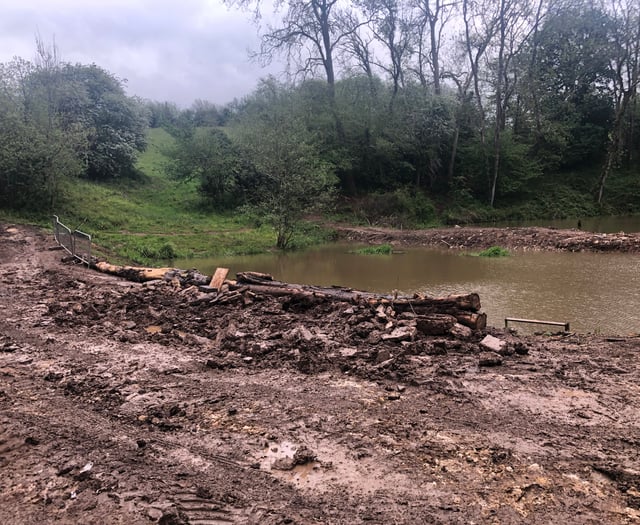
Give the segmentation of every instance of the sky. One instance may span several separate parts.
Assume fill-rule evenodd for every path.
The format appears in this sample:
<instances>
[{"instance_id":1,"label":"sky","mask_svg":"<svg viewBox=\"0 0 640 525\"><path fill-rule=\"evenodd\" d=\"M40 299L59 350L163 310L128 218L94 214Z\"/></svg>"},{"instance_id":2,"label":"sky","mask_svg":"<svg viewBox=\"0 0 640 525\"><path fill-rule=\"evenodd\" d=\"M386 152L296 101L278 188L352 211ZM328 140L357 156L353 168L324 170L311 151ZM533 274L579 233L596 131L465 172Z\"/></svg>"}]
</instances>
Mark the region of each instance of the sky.
<instances>
[{"instance_id":1,"label":"sky","mask_svg":"<svg viewBox=\"0 0 640 525\"><path fill-rule=\"evenodd\" d=\"M274 65L268 70L249 60L248 49L256 50L259 45L258 30L249 13L229 9L219 0L0 0L0 63L18 56L31 61L35 56L35 41L37 33L45 43L55 42L62 60L66 62L98 65L124 80L128 94L152 100L173 102L188 108L195 99L203 99L220 105L249 94L256 86L258 79L277 72Z\"/></svg>"}]
</instances>

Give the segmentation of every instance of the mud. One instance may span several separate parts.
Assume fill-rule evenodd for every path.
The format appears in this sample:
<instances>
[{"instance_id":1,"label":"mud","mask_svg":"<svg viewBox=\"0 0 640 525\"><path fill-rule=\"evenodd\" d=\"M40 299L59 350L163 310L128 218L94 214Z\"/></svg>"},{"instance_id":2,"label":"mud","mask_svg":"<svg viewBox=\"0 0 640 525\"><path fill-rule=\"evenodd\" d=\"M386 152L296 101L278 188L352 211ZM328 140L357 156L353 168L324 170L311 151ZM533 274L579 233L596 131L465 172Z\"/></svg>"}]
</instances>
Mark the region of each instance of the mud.
<instances>
[{"instance_id":1,"label":"mud","mask_svg":"<svg viewBox=\"0 0 640 525\"><path fill-rule=\"evenodd\" d=\"M444 336L384 337L400 326L412 327L411 315L372 311L344 303L292 304L285 299L246 294L227 304L210 304L196 288L181 288L165 282L134 284L63 262L50 237L34 229L0 224L0 523L114 523L211 524L496 523L636 523L640 521L640 434L638 338L600 338L573 334L526 338L494 329L469 335L465 330ZM489 353L478 342L488 333L508 342L501 354Z\"/></svg>"},{"instance_id":2,"label":"mud","mask_svg":"<svg viewBox=\"0 0 640 525\"><path fill-rule=\"evenodd\" d=\"M510 249L531 250L546 250L580 252L582 251L640 253L640 233L595 233L573 229L564 230L539 227L516 228L463 227L417 230L396 230L380 228L355 228L333 225L340 237L353 241L375 244L390 243L397 246L431 246L448 249L485 249L495 245Z\"/></svg>"}]
</instances>

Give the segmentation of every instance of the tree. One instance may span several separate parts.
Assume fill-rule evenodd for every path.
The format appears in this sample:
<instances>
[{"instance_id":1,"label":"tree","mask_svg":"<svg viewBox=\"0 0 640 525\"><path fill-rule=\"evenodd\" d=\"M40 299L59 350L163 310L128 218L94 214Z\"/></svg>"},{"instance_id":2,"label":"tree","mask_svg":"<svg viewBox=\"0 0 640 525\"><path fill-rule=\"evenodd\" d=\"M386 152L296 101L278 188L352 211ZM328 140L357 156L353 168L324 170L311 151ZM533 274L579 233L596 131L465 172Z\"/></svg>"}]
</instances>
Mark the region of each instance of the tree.
<instances>
[{"instance_id":1,"label":"tree","mask_svg":"<svg viewBox=\"0 0 640 525\"><path fill-rule=\"evenodd\" d=\"M425 64L427 64L431 72L431 77L435 94L439 96L442 92L441 82L443 73L441 63L442 38L446 26L451 19L459 0L414 0L414 8L416 12L417 67L416 72L422 86L426 88L428 81L425 72ZM428 34L428 44L424 43Z\"/></svg>"},{"instance_id":2,"label":"tree","mask_svg":"<svg viewBox=\"0 0 640 525\"><path fill-rule=\"evenodd\" d=\"M597 203L601 204L606 182L613 168L622 156L627 119L632 112L633 105L637 97L637 93L640 82L640 8L636 1L626 0L611 0L608 5L614 24L612 53L610 55L611 83L611 92L615 106L615 116L609 135L609 141L605 163L602 169L598 184Z\"/></svg>"},{"instance_id":3,"label":"tree","mask_svg":"<svg viewBox=\"0 0 640 525\"><path fill-rule=\"evenodd\" d=\"M67 118L83 124L89 128L89 146L86 175L91 179L106 180L133 175L138 153L146 148L146 133L147 119L142 104L125 95L121 81L105 70L95 65L66 64L61 72L64 81L82 92L84 97L78 99L78 104L66 110Z\"/></svg>"},{"instance_id":4,"label":"tree","mask_svg":"<svg viewBox=\"0 0 640 525\"><path fill-rule=\"evenodd\" d=\"M250 162L263 181L255 190L253 207L276 231L278 248L285 249L290 246L293 237L304 215L319 209L331 199L336 180L332 166L321 158L316 148L314 137L307 129L302 118L295 110L294 93L271 79L263 82L248 102L243 115L232 129L232 135L238 143L243 154Z\"/></svg>"},{"instance_id":5,"label":"tree","mask_svg":"<svg viewBox=\"0 0 640 525\"><path fill-rule=\"evenodd\" d=\"M192 128L190 132L179 136L176 140L176 145L168 152L171 159L167 167L168 173L179 180L197 180L199 184L199 190L202 196L216 207L223 208L236 203L238 198L237 192L244 167L238 152L228 137L222 130L210 128Z\"/></svg>"},{"instance_id":6,"label":"tree","mask_svg":"<svg viewBox=\"0 0 640 525\"><path fill-rule=\"evenodd\" d=\"M38 57L36 65L18 58L7 64L0 65L0 205L16 209L28 209L32 211L53 210L59 196L62 182L81 173L86 149L86 132L82 126L65 118L63 101L73 97L73 90L63 82L60 74L61 66L55 46L48 48L38 39Z\"/></svg>"}]
</instances>

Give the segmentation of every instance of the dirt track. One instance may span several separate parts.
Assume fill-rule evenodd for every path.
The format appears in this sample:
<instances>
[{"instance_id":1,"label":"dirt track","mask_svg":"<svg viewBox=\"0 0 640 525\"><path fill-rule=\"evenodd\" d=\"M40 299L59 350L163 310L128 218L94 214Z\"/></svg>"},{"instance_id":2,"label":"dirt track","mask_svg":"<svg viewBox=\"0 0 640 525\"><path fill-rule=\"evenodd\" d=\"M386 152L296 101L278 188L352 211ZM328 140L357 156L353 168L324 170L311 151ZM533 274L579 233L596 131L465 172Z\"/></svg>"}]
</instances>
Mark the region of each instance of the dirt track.
<instances>
[{"instance_id":1,"label":"dirt track","mask_svg":"<svg viewBox=\"0 0 640 525\"><path fill-rule=\"evenodd\" d=\"M592 524L640 522L640 410L635 402L640 389L640 342L636 337L605 340L574 335L524 339L492 330L521 353L505 352L500 366L481 367L480 333L468 339L418 336L405 343L381 338L395 327L412 321L343 304L291 305L284 299L257 297L226 305L202 303L196 290L180 290L167 283L133 284L60 262L62 252L50 250L53 240L34 230L0 224L0 523L203 523L309 524L398 523Z\"/></svg>"}]
</instances>

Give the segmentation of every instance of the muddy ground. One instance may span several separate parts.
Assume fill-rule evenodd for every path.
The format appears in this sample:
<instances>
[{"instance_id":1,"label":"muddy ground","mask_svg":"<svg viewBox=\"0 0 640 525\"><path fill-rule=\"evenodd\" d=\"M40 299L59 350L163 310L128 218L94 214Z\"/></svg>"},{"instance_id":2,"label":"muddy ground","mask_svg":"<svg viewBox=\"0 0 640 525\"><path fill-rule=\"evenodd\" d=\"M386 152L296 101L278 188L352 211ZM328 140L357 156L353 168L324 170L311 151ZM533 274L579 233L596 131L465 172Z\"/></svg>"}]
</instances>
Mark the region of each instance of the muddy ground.
<instances>
[{"instance_id":1,"label":"muddy ground","mask_svg":"<svg viewBox=\"0 0 640 525\"><path fill-rule=\"evenodd\" d=\"M447 249L485 249L495 245L510 249L527 250L546 250L579 252L583 251L640 253L640 233L596 233L574 229L561 229L538 227L514 227L502 228L480 227L462 227L416 230L396 230L381 228L363 228L336 226L335 229L341 237L353 241L375 244L390 243L396 246L432 246Z\"/></svg>"},{"instance_id":2,"label":"muddy ground","mask_svg":"<svg viewBox=\"0 0 640 525\"><path fill-rule=\"evenodd\" d=\"M534 524L636 523L640 521L639 339L567 335L524 337L488 330L509 343L501 355L487 355L478 344L484 333L431 336L414 333L408 341L385 338L399 326L412 327L412 316L340 303L296 304L286 299L247 294L228 304L210 304L196 288L180 289L169 283L135 284L62 262L51 237L33 229L0 224L0 523L331 524L377 523Z\"/></svg>"}]
</instances>

